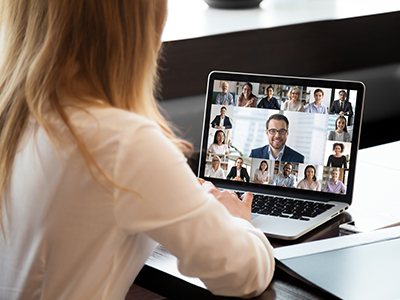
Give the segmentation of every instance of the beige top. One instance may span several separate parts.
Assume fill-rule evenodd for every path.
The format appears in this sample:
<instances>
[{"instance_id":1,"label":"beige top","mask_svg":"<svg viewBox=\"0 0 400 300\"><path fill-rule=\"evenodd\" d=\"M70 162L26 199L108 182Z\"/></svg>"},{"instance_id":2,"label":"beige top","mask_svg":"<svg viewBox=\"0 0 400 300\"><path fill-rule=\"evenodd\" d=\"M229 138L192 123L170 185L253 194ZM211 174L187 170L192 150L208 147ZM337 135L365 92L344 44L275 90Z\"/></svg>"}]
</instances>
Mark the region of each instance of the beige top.
<instances>
[{"instance_id":1,"label":"beige top","mask_svg":"<svg viewBox=\"0 0 400 300\"><path fill-rule=\"evenodd\" d=\"M294 107L291 105L289 100L286 100L282 106L282 109L287 111L304 112L304 108L303 103L299 101L295 107Z\"/></svg>"},{"instance_id":2,"label":"beige top","mask_svg":"<svg viewBox=\"0 0 400 300\"><path fill-rule=\"evenodd\" d=\"M249 99L251 100L245 100L243 96L241 94L238 98L238 106L242 106L243 108L243 106L250 107L255 108L257 105L257 101L258 101L257 97L253 97ZM254 101L249 105L247 106L247 103L252 100Z\"/></svg>"}]
</instances>

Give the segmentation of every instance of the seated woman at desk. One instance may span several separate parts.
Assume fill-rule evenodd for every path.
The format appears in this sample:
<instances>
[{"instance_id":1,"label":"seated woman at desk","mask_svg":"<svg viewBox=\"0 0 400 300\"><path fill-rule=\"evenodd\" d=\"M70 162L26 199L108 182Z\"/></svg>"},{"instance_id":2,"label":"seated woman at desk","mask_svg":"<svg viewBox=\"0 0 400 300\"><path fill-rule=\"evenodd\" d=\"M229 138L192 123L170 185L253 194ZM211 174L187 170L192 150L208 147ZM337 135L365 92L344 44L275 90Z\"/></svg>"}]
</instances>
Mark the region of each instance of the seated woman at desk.
<instances>
[{"instance_id":1,"label":"seated woman at desk","mask_svg":"<svg viewBox=\"0 0 400 300\"><path fill-rule=\"evenodd\" d=\"M347 131L347 124L346 119L344 116L340 116L336 119L335 124L335 130L330 131L328 135L328 140L337 141L348 142L352 141L350 139L350 135Z\"/></svg>"},{"instance_id":2,"label":"seated woman at desk","mask_svg":"<svg viewBox=\"0 0 400 300\"><path fill-rule=\"evenodd\" d=\"M304 173L304 179L303 179L298 183L297 188L299 189L312 190L317 191L321 191L321 187L320 183L317 179L315 173L316 175L316 170L314 166L313 165L309 165L305 168Z\"/></svg>"},{"instance_id":3,"label":"seated woman at desk","mask_svg":"<svg viewBox=\"0 0 400 300\"><path fill-rule=\"evenodd\" d=\"M288 100L282 105L282 109L286 111L304 112L304 107L302 102L298 100L300 100L300 98L301 92L299 88L295 87L291 87L291 88L288 93Z\"/></svg>"},{"instance_id":4,"label":"seated woman at desk","mask_svg":"<svg viewBox=\"0 0 400 300\"><path fill-rule=\"evenodd\" d=\"M229 149L227 144L225 144L225 135L223 131L221 130L217 130L215 133L213 142L209 147L208 149L208 153L213 153L221 155L228 155L229 153Z\"/></svg>"},{"instance_id":5,"label":"seated woman at desk","mask_svg":"<svg viewBox=\"0 0 400 300\"><path fill-rule=\"evenodd\" d=\"M257 106L257 102L258 100L257 98L252 92L253 87L251 83L247 83L242 86L242 93L238 98L238 106L245 107L253 107L253 108Z\"/></svg>"},{"instance_id":6,"label":"seated woman at desk","mask_svg":"<svg viewBox=\"0 0 400 300\"><path fill-rule=\"evenodd\" d=\"M331 179L326 182L323 191L326 192L339 194L340 193L346 194L346 188L344 184L339 180L338 181L339 175L339 171L336 169L332 169L331 174Z\"/></svg>"},{"instance_id":7,"label":"seated woman at desk","mask_svg":"<svg viewBox=\"0 0 400 300\"><path fill-rule=\"evenodd\" d=\"M205 174L206 177L217 178L224 179L224 173L222 169L220 168L221 160L219 157L220 156L215 155L212 159L212 164L211 168L207 168Z\"/></svg>"},{"instance_id":8,"label":"seated woman at desk","mask_svg":"<svg viewBox=\"0 0 400 300\"><path fill-rule=\"evenodd\" d=\"M269 180L268 168L268 164L266 160L262 160L264 161L261 161L259 168L255 171L254 180L255 183L268 184Z\"/></svg>"},{"instance_id":9,"label":"seated woman at desk","mask_svg":"<svg viewBox=\"0 0 400 300\"><path fill-rule=\"evenodd\" d=\"M336 153L333 155L331 155L328 157L327 166L343 168L347 168L347 160L346 156L345 156L340 153L343 153L344 149L344 144L342 143L334 143L333 146L333 151Z\"/></svg>"},{"instance_id":10,"label":"seated woman at desk","mask_svg":"<svg viewBox=\"0 0 400 300\"><path fill-rule=\"evenodd\" d=\"M184 154L190 155L193 148L189 143L177 137L157 108L154 95L158 88L157 73L162 31L167 12L167 2L163 0L32 1L28 0L3 0L1 4L2 50L0 65L0 152L2 156L0 167L0 299L124 299L130 286L159 242L175 256L180 272L185 275L200 278L211 292L226 296L253 297L263 292L271 281L274 270L274 260L272 248L262 232L250 224L252 195L246 192L241 200L233 193L219 190L207 181L201 185L188 165Z\"/></svg>"}]
</instances>

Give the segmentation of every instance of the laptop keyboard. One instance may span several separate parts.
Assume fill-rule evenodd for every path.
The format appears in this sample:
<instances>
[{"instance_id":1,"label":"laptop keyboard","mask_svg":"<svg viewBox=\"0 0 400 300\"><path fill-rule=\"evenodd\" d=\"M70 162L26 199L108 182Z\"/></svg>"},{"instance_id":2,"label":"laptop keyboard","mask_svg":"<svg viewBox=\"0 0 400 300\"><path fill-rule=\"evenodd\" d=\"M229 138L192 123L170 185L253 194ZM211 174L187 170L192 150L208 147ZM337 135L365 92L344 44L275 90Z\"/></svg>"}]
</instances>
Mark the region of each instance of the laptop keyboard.
<instances>
[{"instance_id":1,"label":"laptop keyboard","mask_svg":"<svg viewBox=\"0 0 400 300\"><path fill-rule=\"evenodd\" d=\"M252 206L252 213L267 215L284 218L295 219L303 221L308 221L313 218L323 213L333 207L334 205L320 202L316 202L310 201L268 196L258 195L254 195ZM239 192L236 192L239 197L240 198L243 193Z\"/></svg>"}]
</instances>

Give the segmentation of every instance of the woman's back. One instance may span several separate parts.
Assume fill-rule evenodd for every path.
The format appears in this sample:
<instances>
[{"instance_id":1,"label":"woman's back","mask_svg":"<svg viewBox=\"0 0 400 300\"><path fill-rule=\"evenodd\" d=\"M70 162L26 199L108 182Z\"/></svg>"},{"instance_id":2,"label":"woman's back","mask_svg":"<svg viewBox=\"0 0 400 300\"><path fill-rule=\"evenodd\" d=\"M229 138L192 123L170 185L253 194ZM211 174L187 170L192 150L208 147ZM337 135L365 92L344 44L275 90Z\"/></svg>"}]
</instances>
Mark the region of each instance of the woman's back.
<instances>
[{"instance_id":1,"label":"woman's back","mask_svg":"<svg viewBox=\"0 0 400 300\"><path fill-rule=\"evenodd\" d=\"M156 244L142 234L134 234L142 224L130 224L131 228L125 231L123 220L117 199L119 192L99 176L99 180L112 192L108 194L90 175L75 144L64 139L58 158L45 132L41 128L33 135L34 120L32 119L20 145L15 161L11 182L9 206L7 210L9 217L5 220L6 238L1 257L0 281L10 289L0 292L0 299L28 299L36 295L45 299L121 299L125 296L117 293L127 289ZM129 168L129 175L150 171L143 168L140 164L141 157L135 146L143 136L139 131L154 131L155 126L149 121L134 114L115 109L98 109L92 112L98 118L98 122L81 111L70 117L106 174L119 177L128 174L121 162L127 154L138 161ZM137 196L131 193L131 202L144 202ZM130 154L124 152L128 143L130 144ZM135 181L127 187L135 189ZM131 221L136 218L133 211ZM9 290L14 290L15 294L9 294ZM60 122L58 128L63 128ZM140 255L134 252L140 250Z\"/></svg>"}]
</instances>

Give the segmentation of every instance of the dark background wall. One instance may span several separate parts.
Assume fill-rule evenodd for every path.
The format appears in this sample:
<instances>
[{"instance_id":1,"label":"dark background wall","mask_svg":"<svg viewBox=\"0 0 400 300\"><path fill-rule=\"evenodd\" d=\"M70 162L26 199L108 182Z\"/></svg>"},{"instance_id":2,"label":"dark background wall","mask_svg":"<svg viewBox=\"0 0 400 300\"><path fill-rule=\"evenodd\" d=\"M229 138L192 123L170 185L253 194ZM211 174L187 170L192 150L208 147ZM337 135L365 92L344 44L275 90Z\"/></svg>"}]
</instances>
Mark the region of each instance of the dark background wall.
<instances>
[{"instance_id":1,"label":"dark background wall","mask_svg":"<svg viewBox=\"0 0 400 300\"><path fill-rule=\"evenodd\" d=\"M397 124L397 120L400 116L400 99L396 90L400 83L400 42L398 31L400 27L400 11L370 16L347 19L315 22L272 28L238 32L164 43L163 58L161 62L162 104L173 121L186 130L192 126L192 138L196 142L201 139L196 127L201 127L204 99L207 77L210 71L217 70L286 75L362 80L367 86L363 126L361 136L361 147L371 146L400 139L400 128ZM199 97L187 97L199 94Z\"/></svg>"}]
</instances>

